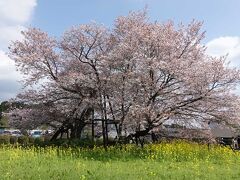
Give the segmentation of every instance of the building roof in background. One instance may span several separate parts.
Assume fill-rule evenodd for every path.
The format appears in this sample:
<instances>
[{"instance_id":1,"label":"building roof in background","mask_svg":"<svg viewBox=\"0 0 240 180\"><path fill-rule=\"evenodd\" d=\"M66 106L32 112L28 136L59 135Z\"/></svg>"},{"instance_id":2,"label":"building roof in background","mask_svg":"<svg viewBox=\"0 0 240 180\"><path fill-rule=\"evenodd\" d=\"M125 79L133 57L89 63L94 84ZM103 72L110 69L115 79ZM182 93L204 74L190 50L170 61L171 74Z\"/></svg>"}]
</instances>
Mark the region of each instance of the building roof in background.
<instances>
[{"instance_id":1,"label":"building roof in background","mask_svg":"<svg viewBox=\"0 0 240 180\"><path fill-rule=\"evenodd\" d=\"M216 128L212 128L211 131L214 137L234 137L236 135L231 129L227 128L222 128L214 127Z\"/></svg>"}]
</instances>

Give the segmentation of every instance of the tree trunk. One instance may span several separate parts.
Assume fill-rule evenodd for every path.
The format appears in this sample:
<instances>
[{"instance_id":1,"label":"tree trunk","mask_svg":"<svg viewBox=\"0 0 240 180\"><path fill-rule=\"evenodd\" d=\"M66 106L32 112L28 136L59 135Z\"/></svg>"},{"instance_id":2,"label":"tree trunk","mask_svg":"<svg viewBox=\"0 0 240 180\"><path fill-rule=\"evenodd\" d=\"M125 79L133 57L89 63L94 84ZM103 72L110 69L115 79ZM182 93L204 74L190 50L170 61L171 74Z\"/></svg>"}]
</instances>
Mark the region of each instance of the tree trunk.
<instances>
[{"instance_id":1,"label":"tree trunk","mask_svg":"<svg viewBox=\"0 0 240 180\"><path fill-rule=\"evenodd\" d=\"M51 141L52 141L56 140L59 135L63 133L64 129L64 126L61 126L54 134L50 140Z\"/></svg>"}]
</instances>

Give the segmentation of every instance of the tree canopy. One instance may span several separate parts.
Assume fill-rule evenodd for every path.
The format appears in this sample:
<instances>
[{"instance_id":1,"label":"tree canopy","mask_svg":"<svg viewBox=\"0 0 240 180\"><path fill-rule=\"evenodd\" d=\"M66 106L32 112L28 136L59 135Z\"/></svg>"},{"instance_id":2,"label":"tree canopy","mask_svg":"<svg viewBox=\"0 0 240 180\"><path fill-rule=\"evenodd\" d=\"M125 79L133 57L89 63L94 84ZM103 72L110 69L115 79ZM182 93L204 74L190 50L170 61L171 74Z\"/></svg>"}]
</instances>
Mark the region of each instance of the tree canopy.
<instances>
[{"instance_id":1,"label":"tree canopy","mask_svg":"<svg viewBox=\"0 0 240 180\"><path fill-rule=\"evenodd\" d=\"M210 121L215 121L233 123L238 123L239 97L233 91L239 81L240 74L238 69L229 67L225 57L213 57L206 54L206 48L202 43L205 33L201 29L202 23L195 20L186 25L182 24L175 25L171 20L164 23L150 21L145 10L138 12L131 12L126 16L121 16L116 19L112 28L108 28L100 24L93 23L75 26L65 32L60 38L50 37L47 33L35 28L30 28L22 32L24 39L13 42L10 47L10 57L14 60L19 71L26 75L24 83L27 91L18 95L18 99L29 105L25 108L15 109L11 113L16 115L12 119L12 124L19 127L31 127L43 124L48 124L53 126L64 127L71 132L71 137L78 137L93 110L95 118L118 120L120 122L118 132L120 136L125 128L128 132L136 132L143 131L147 133L159 126L168 119L186 123L197 122L203 124Z\"/></svg>"}]
</instances>

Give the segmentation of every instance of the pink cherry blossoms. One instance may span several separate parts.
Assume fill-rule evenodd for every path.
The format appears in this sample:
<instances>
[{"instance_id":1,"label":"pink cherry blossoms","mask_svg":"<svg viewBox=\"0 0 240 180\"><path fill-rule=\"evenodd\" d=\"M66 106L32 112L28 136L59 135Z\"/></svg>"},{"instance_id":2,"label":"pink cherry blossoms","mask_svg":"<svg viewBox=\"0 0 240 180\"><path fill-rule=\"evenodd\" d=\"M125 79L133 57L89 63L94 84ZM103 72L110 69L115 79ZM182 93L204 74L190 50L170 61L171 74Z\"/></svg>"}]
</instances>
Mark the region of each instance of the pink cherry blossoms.
<instances>
[{"instance_id":1,"label":"pink cherry blossoms","mask_svg":"<svg viewBox=\"0 0 240 180\"><path fill-rule=\"evenodd\" d=\"M238 69L228 67L225 57L217 58L206 55L205 46L201 43L205 33L201 31L202 22L193 21L187 25L176 25L170 21L165 23L155 22L150 22L146 12L132 12L127 16L118 17L111 29L93 22L86 25L75 26L66 32L59 38L54 38L36 28L31 28L23 32L24 40L12 42L9 56L15 60L18 70L27 76L24 82L26 89L25 93L18 95L18 99L26 103L27 107L16 111L21 111L24 115L13 120L12 124L19 127L43 124L58 124L71 132L71 137L78 137L86 121L90 118L90 112L94 112L95 118L110 119L119 121L118 134L121 135L124 128L133 133L144 129L148 134L153 128L158 127L168 119L189 123L194 120L202 123L210 121L233 123L238 123L239 97L232 92L240 80L240 74Z\"/></svg>"}]
</instances>

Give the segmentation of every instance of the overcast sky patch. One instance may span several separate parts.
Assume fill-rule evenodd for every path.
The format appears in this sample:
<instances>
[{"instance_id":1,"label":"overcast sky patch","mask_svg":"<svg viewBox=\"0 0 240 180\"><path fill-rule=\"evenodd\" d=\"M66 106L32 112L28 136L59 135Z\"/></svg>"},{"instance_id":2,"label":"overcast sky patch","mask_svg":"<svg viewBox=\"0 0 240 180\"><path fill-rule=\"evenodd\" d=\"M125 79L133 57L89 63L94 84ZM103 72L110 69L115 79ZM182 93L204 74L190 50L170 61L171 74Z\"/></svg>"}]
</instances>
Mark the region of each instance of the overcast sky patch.
<instances>
[{"instance_id":1,"label":"overcast sky patch","mask_svg":"<svg viewBox=\"0 0 240 180\"><path fill-rule=\"evenodd\" d=\"M21 35L21 31L25 29L25 25L30 22L33 14L34 9L37 4L37 0L0 0L0 101L7 100L16 96L16 94L20 91L21 87L20 81L22 76L16 70L14 62L8 57L6 53L9 45L11 41L17 40L22 38Z\"/></svg>"}]
</instances>

